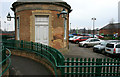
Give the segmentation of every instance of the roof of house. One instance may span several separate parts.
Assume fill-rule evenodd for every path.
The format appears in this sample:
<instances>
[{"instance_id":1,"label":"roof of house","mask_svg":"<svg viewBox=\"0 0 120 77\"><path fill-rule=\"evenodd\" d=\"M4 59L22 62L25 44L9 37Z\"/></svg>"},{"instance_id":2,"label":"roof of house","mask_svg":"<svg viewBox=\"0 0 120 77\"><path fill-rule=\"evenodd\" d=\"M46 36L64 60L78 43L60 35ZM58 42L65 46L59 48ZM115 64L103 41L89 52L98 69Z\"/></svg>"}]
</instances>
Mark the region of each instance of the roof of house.
<instances>
[{"instance_id":1,"label":"roof of house","mask_svg":"<svg viewBox=\"0 0 120 77\"><path fill-rule=\"evenodd\" d=\"M17 2L64 2L66 1L60 0L17 0Z\"/></svg>"},{"instance_id":2,"label":"roof of house","mask_svg":"<svg viewBox=\"0 0 120 77\"><path fill-rule=\"evenodd\" d=\"M109 24L100 29L100 30L105 29L114 29L112 28L116 29L120 29L120 23L112 23L114 24Z\"/></svg>"},{"instance_id":3,"label":"roof of house","mask_svg":"<svg viewBox=\"0 0 120 77\"><path fill-rule=\"evenodd\" d=\"M10 8L14 11L16 10L14 9L18 6L20 6L26 4L52 4L56 5L61 6L64 8L68 9L70 13L71 11L71 6L64 1L62 0L18 0L12 4L12 8Z\"/></svg>"}]
</instances>

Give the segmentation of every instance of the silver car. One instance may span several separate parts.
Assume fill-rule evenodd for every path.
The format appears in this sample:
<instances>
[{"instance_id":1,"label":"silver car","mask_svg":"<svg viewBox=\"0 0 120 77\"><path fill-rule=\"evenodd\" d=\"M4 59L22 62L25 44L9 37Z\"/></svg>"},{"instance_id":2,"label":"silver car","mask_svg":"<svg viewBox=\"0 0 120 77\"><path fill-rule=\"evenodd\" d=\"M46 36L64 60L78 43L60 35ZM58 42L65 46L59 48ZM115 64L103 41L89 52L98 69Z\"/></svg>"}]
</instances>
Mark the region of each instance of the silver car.
<instances>
[{"instance_id":1,"label":"silver car","mask_svg":"<svg viewBox=\"0 0 120 77\"><path fill-rule=\"evenodd\" d=\"M88 47L88 46L92 46L100 44L102 41L102 40L95 38L90 38L85 41L79 42L79 46Z\"/></svg>"},{"instance_id":2,"label":"silver car","mask_svg":"<svg viewBox=\"0 0 120 77\"><path fill-rule=\"evenodd\" d=\"M111 42L107 44L105 48L105 52L111 54L120 54L120 41L115 41L117 42Z\"/></svg>"},{"instance_id":3,"label":"silver car","mask_svg":"<svg viewBox=\"0 0 120 77\"><path fill-rule=\"evenodd\" d=\"M105 52L105 48L108 42L109 43L111 41L103 41L99 44L101 45L96 45L93 47L93 51L96 52L98 52L104 54Z\"/></svg>"}]
</instances>

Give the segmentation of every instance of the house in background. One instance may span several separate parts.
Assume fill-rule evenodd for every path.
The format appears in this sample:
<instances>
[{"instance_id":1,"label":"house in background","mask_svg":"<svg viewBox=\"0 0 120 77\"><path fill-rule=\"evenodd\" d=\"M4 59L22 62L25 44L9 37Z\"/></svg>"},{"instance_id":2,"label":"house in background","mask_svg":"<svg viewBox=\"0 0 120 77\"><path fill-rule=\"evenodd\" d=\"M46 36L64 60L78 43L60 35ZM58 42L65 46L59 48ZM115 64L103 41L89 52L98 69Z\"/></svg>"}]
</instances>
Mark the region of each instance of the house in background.
<instances>
[{"instance_id":1,"label":"house in background","mask_svg":"<svg viewBox=\"0 0 120 77\"><path fill-rule=\"evenodd\" d=\"M112 23L110 24L109 24L100 29L100 34L104 35L113 36L114 34L118 34L119 37L120 35L120 23Z\"/></svg>"},{"instance_id":2,"label":"house in background","mask_svg":"<svg viewBox=\"0 0 120 77\"><path fill-rule=\"evenodd\" d=\"M47 45L48 45L57 49L64 50L64 49L67 50L69 45L68 39L69 29L69 14L71 11L71 6L65 2L61 0L18 0L12 4L12 10L14 11L15 17L15 38L16 40L20 40L31 41L41 43ZM67 13L66 17L62 16L61 13L66 11Z\"/></svg>"}]
</instances>

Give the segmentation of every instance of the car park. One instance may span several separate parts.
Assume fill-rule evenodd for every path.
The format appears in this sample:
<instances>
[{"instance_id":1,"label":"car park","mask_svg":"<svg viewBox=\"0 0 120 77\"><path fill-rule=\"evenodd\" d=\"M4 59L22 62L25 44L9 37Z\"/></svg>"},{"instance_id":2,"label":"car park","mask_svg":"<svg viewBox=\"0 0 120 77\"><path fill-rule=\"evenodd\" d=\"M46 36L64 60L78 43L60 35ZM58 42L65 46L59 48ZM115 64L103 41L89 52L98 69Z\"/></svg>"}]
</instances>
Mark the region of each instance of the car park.
<instances>
[{"instance_id":1,"label":"car park","mask_svg":"<svg viewBox=\"0 0 120 77\"><path fill-rule=\"evenodd\" d=\"M102 40L95 38L90 38L85 41L79 42L79 46L87 47L97 45L101 43L102 41Z\"/></svg>"},{"instance_id":2,"label":"car park","mask_svg":"<svg viewBox=\"0 0 120 77\"><path fill-rule=\"evenodd\" d=\"M82 37L78 37L78 38L73 40L72 42L76 43L77 44L82 41L84 41L88 39L89 38L91 37L87 36L80 36Z\"/></svg>"},{"instance_id":3,"label":"car park","mask_svg":"<svg viewBox=\"0 0 120 77\"><path fill-rule=\"evenodd\" d=\"M109 54L115 54L113 55L120 54L120 41L115 41L117 42L113 41L115 42L111 42L107 44L105 48L105 52Z\"/></svg>"},{"instance_id":4,"label":"car park","mask_svg":"<svg viewBox=\"0 0 120 77\"><path fill-rule=\"evenodd\" d=\"M96 52L103 53L104 55L105 51L105 48L108 42L109 43L111 41L102 41L99 45L95 45L93 48L93 51Z\"/></svg>"}]
</instances>

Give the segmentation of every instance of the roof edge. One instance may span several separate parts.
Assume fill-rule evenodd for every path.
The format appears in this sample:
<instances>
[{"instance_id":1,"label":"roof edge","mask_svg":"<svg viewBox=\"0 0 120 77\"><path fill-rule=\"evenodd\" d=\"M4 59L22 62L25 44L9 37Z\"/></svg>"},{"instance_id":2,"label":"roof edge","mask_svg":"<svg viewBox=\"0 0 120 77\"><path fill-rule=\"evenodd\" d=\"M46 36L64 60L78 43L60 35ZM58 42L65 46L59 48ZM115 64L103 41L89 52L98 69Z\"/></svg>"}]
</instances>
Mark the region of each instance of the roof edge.
<instances>
[{"instance_id":1,"label":"roof edge","mask_svg":"<svg viewBox=\"0 0 120 77\"><path fill-rule=\"evenodd\" d=\"M12 4L12 8L10 8L14 11L16 10L14 9L18 6L20 6L26 4L51 4L61 6L66 8L66 10L67 8L70 14L71 10L71 6L65 2L15 2Z\"/></svg>"}]
</instances>

